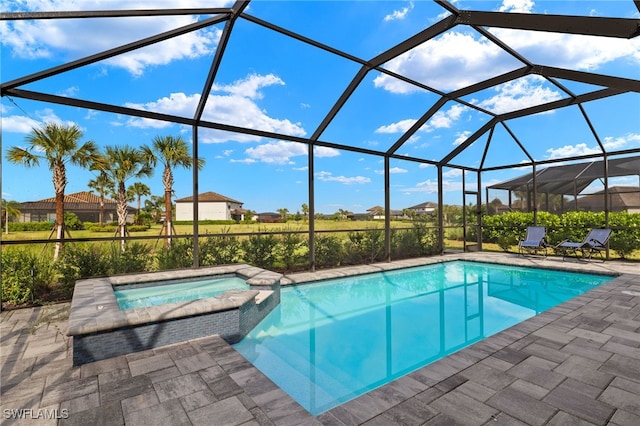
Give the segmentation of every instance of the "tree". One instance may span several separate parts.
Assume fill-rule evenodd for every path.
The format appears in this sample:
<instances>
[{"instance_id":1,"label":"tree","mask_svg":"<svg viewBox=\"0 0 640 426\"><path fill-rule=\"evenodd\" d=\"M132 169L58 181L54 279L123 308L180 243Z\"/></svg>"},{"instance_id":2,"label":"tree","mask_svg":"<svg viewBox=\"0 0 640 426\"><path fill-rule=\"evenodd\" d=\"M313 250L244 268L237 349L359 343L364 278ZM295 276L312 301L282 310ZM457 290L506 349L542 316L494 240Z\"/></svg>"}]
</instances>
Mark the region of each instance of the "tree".
<instances>
[{"instance_id":1,"label":"tree","mask_svg":"<svg viewBox=\"0 0 640 426\"><path fill-rule=\"evenodd\" d=\"M488 208L488 214L496 214L498 211L503 205L502 201L498 198L496 197L489 203Z\"/></svg>"},{"instance_id":2,"label":"tree","mask_svg":"<svg viewBox=\"0 0 640 426\"><path fill-rule=\"evenodd\" d=\"M309 212L309 206L305 203L303 203L301 207L305 222L308 218Z\"/></svg>"},{"instance_id":3,"label":"tree","mask_svg":"<svg viewBox=\"0 0 640 426\"><path fill-rule=\"evenodd\" d=\"M96 178L89 181L88 186L90 190L95 190L98 194L99 198L100 209L99 214L99 224L102 228L104 221L104 201L105 195L114 192L114 184L105 173L101 172Z\"/></svg>"},{"instance_id":4,"label":"tree","mask_svg":"<svg viewBox=\"0 0 640 426\"><path fill-rule=\"evenodd\" d=\"M18 201L8 201L2 198L2 216L5 223L5 233L9 235L9 230L8 225L10 218L19 216L21 212L20 212L19 208L21 205Z\"/></svg>"},{"instance_id":5,"label":"tree","mask_svg":"<svg viewBox=\"0 0 640 426\"><path fill-rule=\"evenodd\" d=\"M341 209L339 209L337 213L340 220L345 219L346 219L351 212L347 210Z\"/></svg>"},{"instance_id":6,"label":"tree","mask_svg":"<svg viewBox=\"0 0 640 426\"><path fill-rule=\"evenodd\" d=\"M283 223L284 222L286 222L289 212L287 208L281 208L276 211L281 215Z\"/></svg>"},{"instance_id":7,"label":"tree","mask_svg":"<svg viewBox=\"0 0 640 426\"><path fill-rule=\"evenodd\" d=\"M89 168L101 158L96 143L89 141L79 144L83 134L77 125L65 125L54 123L46 123L40 128L34 128L26 138L28 148L12 147L8 150L7 161L29 167L39 166L40 160L46 161L52 173L52 179L55 193L56 207L56 219L55 223L57 240L54 255L54 259L58 258L63 248L64 232L64 193L67 182L66 168L69 163L84 168Z\"/></svg>"},{"instance_id":8,"label":"tree","mask_svg":"<svg viewBox=\"0 0 640 426\"><path fill-rule=\"evenodd\" d=\"M127 194L129 199L133 199L137 200L137 211L139 216L141 209L141 198L144 196L148 196L151 194L150 189L147 185L141 182L136 182L130 186L127 190Z\"/></svg>"},{"instance_id":9,"label":"tree","mask_svg":"<svg viewBox=\"0 0 640 426\"><path fill-rule=\"evenodd\" d=\"M163 214L164 197L160 196L156 196L152 195L149 199L145 200L144 210L152 215L154 221L157 223L161 221Z\"/></svg>"},{"instance_id":10,"label":"tree","mask_svg":"<svg viewBox=\"0 0 640 426\"><path fill-rule=\"evenodd\" d=\"M122 251L125 251L125 245L127 210L127 198L126 183L128 179L135 178L150 177L153 173L153 169L147 160L145 153L141 150L127 146L106 146L106 160L102 166L102 170L115 185L117 197L117 206L118 226L117 231L123 239L121 245Z\"/></svg>"},{"instance_id":11,"label":"tree","mask_svg":"<svg viewBox=\"0 0 640 426\"><path fill-rule=\"evenodd\" d=\"M192 165L192 158L189 151L189 146L180 136L176 137L170 136L158 136L154 138L151 147L145 145L141 149L150 165L155 166L159 161L164 167L163 174L163 178L165 206L165 217L164 228L168 238L172 232L172 203L171 198L173 191L174 178L173 175L173 169L178 166L190 169ZM198 159L198 170L202 169L205 163L204 159ZM171 241L167 238L167 245Z\"/></svg>"}]
</instances>

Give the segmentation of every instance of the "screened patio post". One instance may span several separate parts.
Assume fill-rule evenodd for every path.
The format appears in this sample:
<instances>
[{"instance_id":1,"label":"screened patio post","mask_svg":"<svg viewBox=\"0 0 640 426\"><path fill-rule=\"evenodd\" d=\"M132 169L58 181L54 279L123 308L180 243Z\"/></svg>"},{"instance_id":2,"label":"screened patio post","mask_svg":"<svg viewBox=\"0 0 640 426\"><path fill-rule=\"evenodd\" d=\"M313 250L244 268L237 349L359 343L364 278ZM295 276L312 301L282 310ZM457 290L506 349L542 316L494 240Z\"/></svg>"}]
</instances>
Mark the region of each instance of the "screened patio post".
<instances>
[{"instance_id":1,"label":"screened patio post","mask_svg":"<svg viewBox=\"0 0 640 426\"><path fill-rule=\"evenodd\" d=\"M444 227L443 218L443 179L442 164L437 164L438 186L438 236L439 252L442 254L444 251L444 232L443 225Z\"/></svg>"},{"instance_id":2,"label":"screened patio post","mask_svg":"<svg viewBox=\"0 0 640 426\"><path fill-rule=\"evenodd\" d=\"M309 142L308 147L308 194L309 216L308 245L309 243L309 268L311 272L315 272L315 268L316 264L315 259L315 207L314 184L314 155L313 144Z\"/></svg>"},{"instance_id":3,"label":"screened patio post","mask_svg":"<svg viewBox=\"0 0 640 426\"><path fill-rule=\"evenodd\" d=\"M193 189L192 187L193 195L193 268L199 268L199 199L199 186L198 153L198 126L194 124L192 134L193 148L192 155L193 159L192 164L193 172Z\"/></svg>"}]
</instances>

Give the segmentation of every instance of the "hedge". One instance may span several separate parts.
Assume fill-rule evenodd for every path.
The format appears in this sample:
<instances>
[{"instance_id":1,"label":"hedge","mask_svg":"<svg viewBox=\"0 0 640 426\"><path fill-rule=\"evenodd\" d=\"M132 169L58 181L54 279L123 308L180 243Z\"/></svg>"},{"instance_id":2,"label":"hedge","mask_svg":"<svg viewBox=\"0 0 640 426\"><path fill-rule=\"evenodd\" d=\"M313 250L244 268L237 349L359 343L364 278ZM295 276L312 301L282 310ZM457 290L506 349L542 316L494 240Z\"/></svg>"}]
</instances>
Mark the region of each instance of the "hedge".
<instances>
[{"instance_id":1,"label":"hedge","mask_svg":"<svg viewBox=\"0 0 640 426\"><path fill-rule=\"evenodd\" d=\"M603 212L569 212L559 215L546 212L539 212L537 216L537 225L547 227L547 241L550 245L554 246L565 240L582 241L590 229L605 227L605 217ZM534 225L533 213L517 212L509 212L502 214L483 217L484 233L484 241L496 243L505 251L509 251L512 247L517 246L518 242L525 237L527 227ZM612 212L609 216L608 227L613 230L609 242L609 247L624 259L635 250L640 249L640 213Z\"/></svg>"},{"instance_id":2,"label":"hedge","mask_svg":"<svg viewBox=\"0 0 640 426\"><path fill-rule=\"evenodd\" d=\"M2 250L2 303L17 305L27 302L46 301L54 289L58 298L71 299L76 279L127 273L187 268L193 265L192 239L174 237L170 246L156 246L129 241L123 253L118 243L67 243L61 257L55 262L50 261L50 254L42 255L39 251L19 249L8 247ZM288 232L281 234L274 233L256 234L243 238L233 235L202 236L199 241L200 265L207 266L235 263L246 263L282 273L309 269L308 240L302 235ZM315 240L316 267L321 268L373 262L383 260L384 250L384 234L379 228L365 231L350 232L348 240L319 234ZM425 226L415 224L413 230L396 230L392 235L392 254L396 259L431 254L437 252L437 234Z\"/></svg>"}]
</instances>

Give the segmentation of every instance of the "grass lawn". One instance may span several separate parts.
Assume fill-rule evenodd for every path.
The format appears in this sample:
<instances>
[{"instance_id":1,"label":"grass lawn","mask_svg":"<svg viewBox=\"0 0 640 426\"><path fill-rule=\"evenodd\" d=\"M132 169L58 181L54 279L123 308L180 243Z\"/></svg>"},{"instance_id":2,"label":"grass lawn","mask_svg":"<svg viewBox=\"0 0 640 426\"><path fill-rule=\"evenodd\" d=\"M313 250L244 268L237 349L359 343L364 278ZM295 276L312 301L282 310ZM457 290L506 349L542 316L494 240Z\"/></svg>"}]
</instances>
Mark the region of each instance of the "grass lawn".
<instances>
[{"instance_id":1,"label":"grass lawn","mask_svg":"<svg viewBox=\"0 0 640 426\"><path fill-rule=\"evenodd\" d=\"M310 223L301 221L284 223L253 223L225 224L221 225L215 224L199 224L199 234L238 233L292 231L307 231ZM349 221L317 220L315 224L315 231L328 231L384 228L384 221ZM20 231L2 235L2 240L6 241L25 240L35 240L48 239L52 231ZM115 236L113 232L94 232L87 230L74 230L70 232L72 238L107 238ZM162 224L154 224L149 230L141 232L132 232L131 236L145 236L156 237L162 233ZM175 225L174 227L177 235L191 235L193 231L193 225ZM407 222L393 221L391 227L411 227L411 223Z\"/></svg>"},{"instance_id":2,"label":"grass lawn","mask_svg":"<svg viewBox=\"0 0 640 426\"><path fill-rule=\"evenodd\" d=\"M258 232L307 231L310 223L303 221L292 221L285 223L251 223L227 224L199 224L199 235L226 233L235 234ZM344 233L335 235L346 237L346 232L350 230L377 229L384 229L384 221L316 220L315 225L315 231L345 231ZM2 241L23 241L48 239L52 231L20 231L7 234L2 233ZM108 238L116 236L110 232L94 232L87 230L76 230L71 232L71 238ZM140 236L157 237L162 233L162 224L155 224L149 230L141 232L132 232L131 236ZM446 249L463 249L463 241L445 238L444 245ZM191 235L193 231L192 225L175 225L176 235ZM391 221L391 228L411 228L411 222ZM483 243L483 250L501 252L502 250L497 244ZM640 261L640 249L628 256L628 260ZM612 259L619 258L614 250L610 252ZM43 244L29 246L35 249L41 249ZM510 248L510 253L517 253L517 247ZM150 238L149 243L155 244ZM22 244L14 247L24 247Z\"/></svg>"}]
</instances>

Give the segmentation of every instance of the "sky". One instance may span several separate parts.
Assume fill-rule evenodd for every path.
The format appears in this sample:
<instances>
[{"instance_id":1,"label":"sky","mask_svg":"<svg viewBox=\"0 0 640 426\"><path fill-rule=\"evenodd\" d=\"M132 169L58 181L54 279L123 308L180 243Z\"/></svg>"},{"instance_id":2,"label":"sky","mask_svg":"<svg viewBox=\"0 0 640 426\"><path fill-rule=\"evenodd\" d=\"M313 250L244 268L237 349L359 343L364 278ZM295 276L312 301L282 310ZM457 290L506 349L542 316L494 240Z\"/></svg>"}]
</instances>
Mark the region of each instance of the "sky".
<instances>
[{"instance_id":1,"label":"sky","mask_svg":"<svg viewBox=\"0 0 640 426\"><path fill-rule=\"evenodd\" d=\"M353 60L310 46L241 17L235 23L204 111L204 120L297 137L311 137L362 66ZM22 86L22 89L193 118L224 27L223 23ZM253 1L244 12L347 54L369 60L448 16L450 12L430 1ZM284 208L293 213L308 203L308 146L291 141L200 129L198 151L206 164L199 174L199 193L213 191L242 202L244 208L263 213ZM608 152L640 148L640 93L630 93L583 104L588 121L577 105L505 122L518 141L502 126L495 127L483 166L517 165L528 160L526 152L538 161L600 152L592 127ZM80 126L84 141L93 140L99 147L150 144L156 136L180 136L192 145L192 127L175 124L6 96L0 100L2 132L2 199L24 202L54 197L52 176L45 163L32 169L6 161L6 150L13 146L26 147L25 138L33 128L49 122ZM1 79L3 83L210 17L188 16L12 21L0 21ZM441 96L376 71L370 71L318 140L382 152L387 151ZM496 46L471 27L459 25L387 62L382 67L446 93L522 67L523 63ZM487 30L534 64L571 69L638 80L640 76L640 36L630 40L493 28ZM384 165L382 157L327 147L314 148L315 211L330 214L342 209L361 214L373 206L384 206ZM449 101L395 152L401 156L439 161L489 120L489 116L464 104ZM451 2L459 9L528 13L630 18L640 18L634 1L534 1L530 0L460 1ZM531 75L462 97L465 102L499 114L566 98L567 94L547 80ZM28 11L229 7L231 2L208 0L3 0L2 12ZM395 158L390 160L390 208L401 209L438 199L437 170L433 165ZM443 169L443 199L446 204L463 204L463 183L469 191L531 172L530 166L482 173L478 184L478 175L455 168ZM488 132L451 161L454 165L479 167L488 139ZM69 164L66 194L88 190L87 183L96 175ZM193 171L175 169L175 199L193 194ZM153 195L163 195L162 171L159 167L152 177L138 180L149 186ZM557 79L567 90L580 95L600 88L592 85ZM610 185L638 185L638 175L612 179ZM505 192L491 192L489 198L507 199ZM601 183L595 182L586 192L598 190Z\"/></svg>"}]
</instances>

